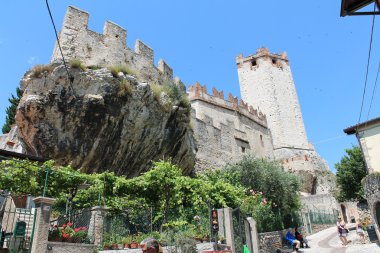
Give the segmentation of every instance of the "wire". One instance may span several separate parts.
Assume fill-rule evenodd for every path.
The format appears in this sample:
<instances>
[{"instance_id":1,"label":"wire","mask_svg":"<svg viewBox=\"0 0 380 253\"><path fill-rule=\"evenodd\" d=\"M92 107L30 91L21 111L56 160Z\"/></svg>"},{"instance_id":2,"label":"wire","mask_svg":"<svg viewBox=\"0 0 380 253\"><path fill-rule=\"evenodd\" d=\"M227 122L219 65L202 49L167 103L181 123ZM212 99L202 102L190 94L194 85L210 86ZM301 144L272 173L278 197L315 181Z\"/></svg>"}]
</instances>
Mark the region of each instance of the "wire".
<instances>
[{"instance_id":1,"label":"wire","mask_svg":"<svg viewBox=\"0 0 380 253\"><path fill-rule=\"evenodd\" d=\"M57 41L58 46L63 60L64 66L66 70L68 77L70 81L70 85L72 89L71 83L72 85L74 78L69 72L67 66L62 50L58 36L58 34L56 28L51 12L49 5L48 0L46 0L46 4L49 14L54 30Z\"/></svg>"},{"instance_id":2,"label":"wire","mask_svg":"<svg viewBox=\"0 0 380 253\"><path fill-rule=\"evenodd\" d=\"M378 70L377 68L377 73L375 82L372 94L369 108L366 121L368 121L372 105L373 101L373 100L377 86L378 79L380 70L380 63L379 61Z\"/></svg>"},{"instance_id":3,"label":"wire","mask_svg":"<svg viewBox=\"0 0 380 253\"><path fill-rule=\"evenodd\" d=\"M372 47L373 35L375 19L375 15L373 15L372 21L372 25L370 41L368 56L367 64L366 68L366 72L364 88L363 92L361 105L359 117L358 121L358 125L360 122L363 109L365 95L367 83L368 78L369 66L371 54ZM376 9L376 4L374 4L374 13Z\"/></svg>"},{"instance_id":4,"label":"wire","mask_svg":"<svg viewBox=\"0 0 380 253\"><path fill-rule=\"evenodd\" d=\"M337 136L321 140L314 143L313 143L314 145L323 143L332 141L338 139L345 137L347 136L345 135L339 135Z\"/></svg>"}]
</instances>

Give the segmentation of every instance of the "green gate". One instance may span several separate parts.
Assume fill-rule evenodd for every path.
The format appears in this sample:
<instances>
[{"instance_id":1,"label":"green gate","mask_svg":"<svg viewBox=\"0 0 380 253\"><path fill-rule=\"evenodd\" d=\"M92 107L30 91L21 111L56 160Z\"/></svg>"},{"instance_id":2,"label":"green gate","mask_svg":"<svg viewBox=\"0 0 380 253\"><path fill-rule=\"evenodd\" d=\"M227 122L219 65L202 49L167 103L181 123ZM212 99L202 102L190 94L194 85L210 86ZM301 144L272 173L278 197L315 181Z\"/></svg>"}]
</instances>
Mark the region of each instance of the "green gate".
<instances>
[{"instance_id":1,"label":"green gate","mask_svg":"<svg viewBox=\"0 0 380 253\"><path fill-rule=\"evenodd\" d=\"M26 195L22 196L12 196L8 194L0 195L0 252L17 253L30 253L32 247L34 226L35 222L35 210L32 206L31 196Z\"/></svg>"}]
</instances>

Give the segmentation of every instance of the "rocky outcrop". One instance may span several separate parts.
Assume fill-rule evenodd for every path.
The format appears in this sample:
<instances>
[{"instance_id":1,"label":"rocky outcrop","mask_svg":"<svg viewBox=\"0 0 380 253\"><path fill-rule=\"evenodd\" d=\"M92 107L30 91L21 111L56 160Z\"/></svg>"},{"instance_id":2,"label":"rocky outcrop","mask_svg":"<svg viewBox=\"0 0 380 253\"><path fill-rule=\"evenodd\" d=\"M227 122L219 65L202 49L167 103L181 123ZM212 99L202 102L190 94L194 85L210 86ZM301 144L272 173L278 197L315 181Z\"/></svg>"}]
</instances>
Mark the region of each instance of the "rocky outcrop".
<instances>
[{"instance_id":1,"label":"rocky outcrop","mask_svg":"<svg viewBox=\"0 0 380 253\"><path fill-rule=\"evenodd\" d=\"M21 82L21 88L25 91L17 111L16 120L18 137L22 139L25 152L55 160L58 164L65 164L72 163L73 167L81 168L87 172L95 172L109 170L129 176L134 176L148 169L152 161L172 158L173 162L181 166L188 175L193 170L196 149L191 128L189 127L190 113L190 108L179 104L175 101L169 101L165 93L161 93L161 97L153 93L150 84L138 81L135 77L119 73L119 77L114 77L107 68L96 70L69 69L74 79L73 84L69 83L63 64L53 64L48 71L42 72L38 78L32 71L27 72Z\"/></svg>"},{"instance_id":2,"label":"rocky outcrop","mask_svg":"<svg viewBox=\"0 0 380 253\"><path fill-rule=\"evenodd\" d=\"M289 171L299 176L302 182L301 191L310 194L323 194L331 192L331 190L335 188L335 175L329 170L326 162L312 147L308 150L284 149L279 149L275 151L275 157L281 161L284 168Z\"/></svg>"}]
</instances>

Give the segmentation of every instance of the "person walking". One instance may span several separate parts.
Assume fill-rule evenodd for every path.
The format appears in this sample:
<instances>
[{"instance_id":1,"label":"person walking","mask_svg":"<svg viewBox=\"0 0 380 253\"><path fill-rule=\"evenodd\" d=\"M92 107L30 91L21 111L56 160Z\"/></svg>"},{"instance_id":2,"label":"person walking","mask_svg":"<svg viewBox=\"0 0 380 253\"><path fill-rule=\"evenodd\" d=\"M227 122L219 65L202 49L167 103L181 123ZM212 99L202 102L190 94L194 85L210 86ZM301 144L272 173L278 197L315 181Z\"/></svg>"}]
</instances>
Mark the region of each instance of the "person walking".
<instances>
[{"instance_id":1,"label":"person walking","mask_svg":"<svg viewBox=\"0 0 380 253\"><path fill-rule=\"evenodd\" d=\"M337 226L338 234L343 246L346 246L349 242L347 240L348 228L347 230L346 225L345 223L340 216L339 218L338 216Z\"/></svg>"}]
</instances>

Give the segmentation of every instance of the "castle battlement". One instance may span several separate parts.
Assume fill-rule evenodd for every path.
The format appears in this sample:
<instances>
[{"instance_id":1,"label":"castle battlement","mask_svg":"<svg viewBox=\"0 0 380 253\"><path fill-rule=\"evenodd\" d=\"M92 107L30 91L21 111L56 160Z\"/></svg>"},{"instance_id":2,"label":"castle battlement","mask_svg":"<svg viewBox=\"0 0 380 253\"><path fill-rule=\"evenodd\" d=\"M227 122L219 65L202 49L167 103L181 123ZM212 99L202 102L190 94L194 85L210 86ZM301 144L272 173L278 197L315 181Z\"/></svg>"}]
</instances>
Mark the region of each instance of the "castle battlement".
<instances>
[{"instance_id":1,"label":"castle battlement","mask_svg":"<svg viewBox=\"0 0 380 253\"><path fill-rule=\"evenodd\" d=\"M264 126L267 126L266 115L260 111L255 109L249 105L241 99L240 102L236 96L233 96L230 92L228 95L228 100L225 100L224 95L224 91L218 91L214 86L212 89L212 95L208 94L207 91L206 85L202 86L197 82L193 85L188 87L189 97L190 101L197 100L201 100L213 104L217 106L237 112L259 123Z\"/></svg>"},{"instance_id":2,"label":"castle battlement","mask_svg":"<svg viewBox=\"0 0 380 253\"><path fill-rule=\"evenodd\" d=\"M92 31L88 29L89 14L75 7L69 6L67 10L59 37L64 57L68 62L72 59L78 59L88 66L92 66L107 67L113 65L126 65L132 69L137 70L141 77L147 81L151 80L155 81L164 79L172 81L173 77L173 70L164 60L160 59L156 68L154 64L154 50L140 40L136 40L134 50L127 47L127 30L116 24L110 21L105 22L102 34ZM58 61L62 61L62 57L57 44L56 45L50 62Z\"/></svg>"},{"instance_id":3,"label":"castle battlement","mask_svg":"<svg viewBox=\"0 0 380 253\"><path fill-rule=\"evenodd\" d=\"M266 48L262 47L262 48L257 49L256 53L245 57L241 54L236 57L236 61L237 65L238 68L242 68L243 66L247 66L252 69L260 67L260 63L267 62L271 63L274 67L281 68L281 69L285 66L289 66L289 63L286 51L279 54L277 54L269 52L268 48Z\"/></svg>"}]
</instances>

